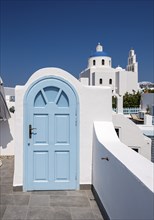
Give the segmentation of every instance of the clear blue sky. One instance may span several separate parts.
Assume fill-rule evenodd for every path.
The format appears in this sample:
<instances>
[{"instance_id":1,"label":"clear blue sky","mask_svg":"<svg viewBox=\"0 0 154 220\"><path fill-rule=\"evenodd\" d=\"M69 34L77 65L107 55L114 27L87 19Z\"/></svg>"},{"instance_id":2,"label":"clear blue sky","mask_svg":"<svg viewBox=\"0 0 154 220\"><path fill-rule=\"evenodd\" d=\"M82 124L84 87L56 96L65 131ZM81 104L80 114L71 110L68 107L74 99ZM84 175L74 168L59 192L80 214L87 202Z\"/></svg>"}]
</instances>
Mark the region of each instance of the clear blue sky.
<instances>
[{"instance_id":1,"label":"clear blue sky","mask_svg":"<svg viewBox=\"0 0 154 220\"><path fill-rule=\"evenodd\" d=\"M94 50L99 41L104 47L104 49L112 58L113 67L119 65L125 68L127 63L128 52L133 47L136 52L139 65L139 81L154 81L154 74L153 70L154 64L153 48L154 32L154 24L153 20L154 14L154 4L153 0L69 0L24 0L1 0L1 67L0 74L6 86L24 85L30 76L37 70L44 67L59 67L69 72L78 78L80 72L86 68L88 58Z\"/></svg>"}]
</instances>

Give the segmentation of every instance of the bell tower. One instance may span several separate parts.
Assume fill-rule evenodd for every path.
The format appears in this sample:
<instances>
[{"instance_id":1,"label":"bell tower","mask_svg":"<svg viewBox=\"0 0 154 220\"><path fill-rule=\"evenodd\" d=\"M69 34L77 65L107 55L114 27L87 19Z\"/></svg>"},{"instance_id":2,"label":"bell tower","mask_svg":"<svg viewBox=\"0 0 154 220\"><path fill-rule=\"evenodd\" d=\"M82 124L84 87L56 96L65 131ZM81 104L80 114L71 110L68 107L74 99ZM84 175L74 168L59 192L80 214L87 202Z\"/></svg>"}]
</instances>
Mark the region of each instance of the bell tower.
<instances>
[{"instance_id":1,"label":"bell tower","mask_svg":"<svg viewBox=\"0 0 154 220\"><path fill-rule=\"evenodd\" d=\"M136 72L138 75L138 62L136 62L136 55L134 49L132 49L129 51L128 62L126 69L128 71Z\"/></svg>"}]
</instances>

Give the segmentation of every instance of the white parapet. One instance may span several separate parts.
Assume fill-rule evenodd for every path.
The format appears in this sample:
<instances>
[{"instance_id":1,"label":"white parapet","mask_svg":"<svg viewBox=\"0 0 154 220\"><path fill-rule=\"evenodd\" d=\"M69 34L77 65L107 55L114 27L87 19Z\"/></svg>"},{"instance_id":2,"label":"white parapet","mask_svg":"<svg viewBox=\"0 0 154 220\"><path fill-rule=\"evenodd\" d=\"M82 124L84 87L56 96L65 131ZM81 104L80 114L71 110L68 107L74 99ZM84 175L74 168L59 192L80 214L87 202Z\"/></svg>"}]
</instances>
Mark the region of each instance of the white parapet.
<instances>
[{"instance_id":1,"label":"white parapet","mask_svg":"<svg viewBox=\"0 0 154 220\"><path fill-rule=\"evenodd\" d=\"M94 122L93 159L93 185L110 219L115 219L122 220L126 219L133 220L143 220L147 219L149 220L153 220L153 198L154 194L153 175L153 163L148 160L135 152L122 143L121 143L116 134L112 122Z\"/></svg>"}]
</instances>

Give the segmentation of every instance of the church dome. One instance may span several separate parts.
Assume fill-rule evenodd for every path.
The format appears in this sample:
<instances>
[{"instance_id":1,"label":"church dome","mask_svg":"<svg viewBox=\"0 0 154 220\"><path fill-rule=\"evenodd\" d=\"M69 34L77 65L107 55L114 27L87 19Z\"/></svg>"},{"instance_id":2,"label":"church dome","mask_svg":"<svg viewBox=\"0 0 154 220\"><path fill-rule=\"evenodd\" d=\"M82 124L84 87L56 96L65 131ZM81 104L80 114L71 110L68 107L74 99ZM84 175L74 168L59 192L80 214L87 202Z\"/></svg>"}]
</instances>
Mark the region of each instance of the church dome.
<instances>
[{"instance_id":1,"label":"church dome","mask_svg":"<svg viewBox=\"0 0 154 220\"><path fill-rule=\"evenodd\" d=\"M97 51L93 53L90 57L95 57L104 56L108 56L106 52L102 51L101 53L101 51L97 52Z\"/></svg>"},{"instance_id":2,"label":"church dome","mask_svg":"<svg viewBox=\"0 0 154 220\"><path fill-rule=\"evenodd\" d=\"M90 57L95 57L108 56L108 55L104 50L103 52L103 47L102 44L101 46L99 42L98 45L96 47L96 51L93 53L92 53Z\"/></svg>"}]
</instances>

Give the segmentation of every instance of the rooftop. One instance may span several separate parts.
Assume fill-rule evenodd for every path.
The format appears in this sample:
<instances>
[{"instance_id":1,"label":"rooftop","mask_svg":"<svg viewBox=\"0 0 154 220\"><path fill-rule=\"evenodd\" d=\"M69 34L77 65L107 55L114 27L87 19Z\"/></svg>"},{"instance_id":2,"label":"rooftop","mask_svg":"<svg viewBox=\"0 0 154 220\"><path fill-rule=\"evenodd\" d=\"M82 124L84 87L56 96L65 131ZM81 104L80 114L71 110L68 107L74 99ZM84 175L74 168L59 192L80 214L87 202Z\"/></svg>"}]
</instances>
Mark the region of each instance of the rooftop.
<instances>
[{"instance_id":1,"label":"rooftop","mask_svg":"<svg viewBox=\"0 0 154 220\"><path fill-rule=\"evenodd\" d=\"M1 159L3 164L0 168L0 178L2 178L0 182L1 195L0 206L0 219L23 219L27 220L32 219L36 219L40 220L47 219L60 219L72 220L75 219L81 220L86 219L90 220L103 219L95 200L91 190L67 191L37 191L27 192L17 191L13 191L12 185L13 181L14 161L14 157L5 157Z\"/></svg>"}]
</instances>

